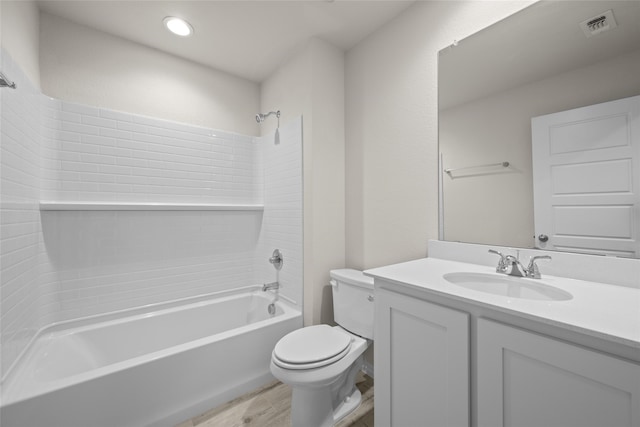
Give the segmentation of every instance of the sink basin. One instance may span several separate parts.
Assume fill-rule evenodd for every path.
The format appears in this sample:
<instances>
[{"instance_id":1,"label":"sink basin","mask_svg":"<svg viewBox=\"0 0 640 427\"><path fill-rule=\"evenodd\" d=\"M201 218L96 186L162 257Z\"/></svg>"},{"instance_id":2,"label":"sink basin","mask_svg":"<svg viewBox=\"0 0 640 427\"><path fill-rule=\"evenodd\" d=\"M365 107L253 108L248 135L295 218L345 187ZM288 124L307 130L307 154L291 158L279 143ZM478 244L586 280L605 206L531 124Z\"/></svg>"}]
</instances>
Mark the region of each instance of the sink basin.
<instances>
[{"instance_id":1,"label":"sink basin","mask_svg":"<svg viewBox=\"0 0 640 427\"><path fill-rule=\"evenodd\" d=\"M529 279L496 274L474 273L466 272L444 273L443 278L449 282L458 286L477 291L513 298L534 300L555 301L571 300L573 296L569 293L556 287L546 284L537 279Z\"/></svg>"}]
</instances>

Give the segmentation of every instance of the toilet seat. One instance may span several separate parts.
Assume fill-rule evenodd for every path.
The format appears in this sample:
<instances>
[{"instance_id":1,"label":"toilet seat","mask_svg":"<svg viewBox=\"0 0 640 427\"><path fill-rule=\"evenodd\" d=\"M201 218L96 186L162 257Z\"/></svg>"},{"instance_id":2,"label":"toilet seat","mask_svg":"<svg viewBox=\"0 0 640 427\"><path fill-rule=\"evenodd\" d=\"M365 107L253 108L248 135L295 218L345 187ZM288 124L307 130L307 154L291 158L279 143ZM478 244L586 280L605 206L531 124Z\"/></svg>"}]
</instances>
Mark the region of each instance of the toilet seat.
<instances>
[{"instance_id":1,"label":"toilet seat","mask_svg":"<svg viewBox=\"0 0 640 427\"><path fill-rule=\"evenodd\" d=\"M352 339L350 335L327 325L316 325L299 329L288 334L277 343L273 351L273 362L280 367L287 369L309 369L318 368L329 365L343 358L350 350Z\"/></svg>"}]
</instances>

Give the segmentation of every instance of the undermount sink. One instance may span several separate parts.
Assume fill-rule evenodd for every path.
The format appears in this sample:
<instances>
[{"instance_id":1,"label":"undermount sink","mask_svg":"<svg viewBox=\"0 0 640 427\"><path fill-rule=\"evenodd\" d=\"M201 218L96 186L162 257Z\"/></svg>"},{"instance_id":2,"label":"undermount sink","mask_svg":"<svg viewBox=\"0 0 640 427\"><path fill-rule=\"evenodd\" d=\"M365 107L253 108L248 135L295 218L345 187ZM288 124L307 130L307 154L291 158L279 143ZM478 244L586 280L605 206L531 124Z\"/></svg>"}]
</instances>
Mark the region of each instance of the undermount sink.
<instances>
[{"instance_id":1,"label":"undermount sink","mask_svg":"<svg viewBox=\"0 0 640 427\"><path fill-rule=\"evenodd\" d=\"M569 300L573 298L571 294L558 288L544 283L536 279L531 279L493 274L461 272L443 274L443 278L449 282L458 286L477 291L513 298L534 300L555 301Z\"/></svg>"}]
</instances>

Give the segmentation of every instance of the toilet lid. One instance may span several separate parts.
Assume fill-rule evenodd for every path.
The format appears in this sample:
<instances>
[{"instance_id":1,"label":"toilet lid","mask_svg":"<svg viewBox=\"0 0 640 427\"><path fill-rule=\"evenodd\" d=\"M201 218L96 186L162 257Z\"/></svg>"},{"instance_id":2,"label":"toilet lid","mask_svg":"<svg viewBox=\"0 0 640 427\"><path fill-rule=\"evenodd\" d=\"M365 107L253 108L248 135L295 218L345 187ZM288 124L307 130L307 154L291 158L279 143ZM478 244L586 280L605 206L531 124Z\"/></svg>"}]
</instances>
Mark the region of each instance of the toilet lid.
<instances>
[{"instance_id":1,"label":"toilet lid","mask_svg":"<svg viewBox=\"0 0 640 427\"><path fill-rule=\"evenodd\" d=\"M351 336L327 325L317 325L299 329L288 334L278 341L274 349L273 353L276 364L291 369L308 369L323 366L332 363L341 358L348 352L351 344Z\"/></svg>"}]
</instances>

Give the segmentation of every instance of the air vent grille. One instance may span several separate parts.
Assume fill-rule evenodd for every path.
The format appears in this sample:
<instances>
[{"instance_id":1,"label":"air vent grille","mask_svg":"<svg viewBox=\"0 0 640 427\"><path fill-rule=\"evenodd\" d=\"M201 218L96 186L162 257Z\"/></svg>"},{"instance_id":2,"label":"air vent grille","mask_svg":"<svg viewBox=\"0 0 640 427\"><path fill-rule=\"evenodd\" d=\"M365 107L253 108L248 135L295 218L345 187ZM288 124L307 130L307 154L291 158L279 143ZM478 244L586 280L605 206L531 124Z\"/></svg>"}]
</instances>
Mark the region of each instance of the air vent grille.
<instances>
[{"instance_id":1,"label":"air vent grille","mask_svg":"<svg viewBox=\"0 0 640 427\"><path fill-rule=\"evenodd\" d=\"M591 37L601 33L617 27L617 24L613 15L612 9L588 19L584 21L579 24L582 29L587 37Z\"/></svg>"}]
</instances>

